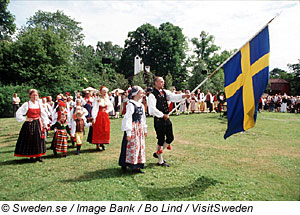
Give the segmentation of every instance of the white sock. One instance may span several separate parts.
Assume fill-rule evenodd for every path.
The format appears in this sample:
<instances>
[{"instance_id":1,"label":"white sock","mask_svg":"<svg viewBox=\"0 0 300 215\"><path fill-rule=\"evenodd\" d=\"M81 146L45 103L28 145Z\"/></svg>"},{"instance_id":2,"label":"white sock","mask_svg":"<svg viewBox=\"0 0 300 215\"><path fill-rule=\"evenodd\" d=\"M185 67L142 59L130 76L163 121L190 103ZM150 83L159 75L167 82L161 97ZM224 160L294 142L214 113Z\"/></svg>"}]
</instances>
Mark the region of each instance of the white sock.
<instances>
[{"instance_id":1,"label":"white sock","mask_svg":"<svg viewBox=\"0 0 300 215\"><path fill-rule=\"evenodd\" d=\"M160 164L164 163L164 162L163 158L162 153L161 154L157 154L158 156L158 163ZM161 148L158 144L157 147L157 151L161 149Z\"/></svg>"}]
</instances>

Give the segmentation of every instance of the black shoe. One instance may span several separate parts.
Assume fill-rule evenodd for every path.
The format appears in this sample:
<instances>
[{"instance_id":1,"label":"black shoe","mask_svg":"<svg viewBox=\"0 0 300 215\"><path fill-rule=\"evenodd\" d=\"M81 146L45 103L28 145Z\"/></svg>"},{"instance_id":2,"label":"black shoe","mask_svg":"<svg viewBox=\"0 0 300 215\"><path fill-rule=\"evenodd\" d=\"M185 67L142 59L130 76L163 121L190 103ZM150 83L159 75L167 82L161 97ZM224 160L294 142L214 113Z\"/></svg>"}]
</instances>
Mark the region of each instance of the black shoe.
<instances>
[{"instance_id":1,"label":"black shoe","mask_svg":"<svg viewBox=\"0 0 300 215\"><path fill-rule=\"evenodd\" d=\"M38 160L36 160L32 157L30 157L30 162L36 162Z\"/></svg>"},{"instance_id":2,"label":"black shoe","mask_svg":"<svg viewBox=\"0 0 300 215\"><path fill-rule=\"evenodd\" d=\"M68 156L66 154L62 154L64 155L62 156L66 158Z\"/></svg>"},{"instance_id":3,"label":"black shoe","mask_svg":"<svg viewBox=\"0 0 300 215\"><path fill-rule=\"evenodd\" d=\"M77 145L77 150L76 154L79 155L80 155L80 151L81 145Z\"/></svg>"},{"instance_id":4,"label":"black shoe","mask_svg":"<svg viewBox=\"0 0 300 215\"><path fill-rule=\"evenodd\" d=\"M53 153L56 158L57 154L57 153L55 149L53 149Z\"/></svg>"},{"instance_id":5,"label":"black shoe","mask_svg":"<svg viewBox=\"0 0 300 215\"><path fill-rule=\"evenodd\" d=\"M154 158L158 158L158 156L156 152L154 152L153 155Z\"/></svg>"},{"instance_id":6,"label":"black shoe","mask_svg":"<svg viewBox=\"0 0 300 215\"><path fill-rule=\"evenodd\" d=\"M106 149L104 145L101 145L103 151Z\"/></svg>"},{"instance_id":7,"label":"black shoe","mask_svg":"<svg viewBox=\"0 0 300 215\"><path fill-rule=\"evenodd\" d=\"M132 170L132 172L137 173L145 174L145 172L144 172L140 169L136 169Z\"/></svg>"},{"instance_id":8,"label":"black shoe","mask_svg":"<svg viewBox=\"0 0 300 215\"><path fill-rule=\"evenodd\" d=\"M41 162L42 162L44 161L40 158L42 157L38 157L37 156L36 161Z\"/></svg>"},{"instance_id":9,"label":"black shoe","mask_svg":"<svg viewBox=\"0 0 300 215\"><path fill-rule=\"evenodd\" d=\"M164 167L169 167L171 166L167 163L165 162L161 164L157 163L159 164L156 165Z\"/></svg>"},{"instance_id":10,"label":"black shoe","mask_svg":"<svg viewBox=\"0 0 300 215\"><path fill-rule=\"evenodd\" d=\"M126 173L127 171L127 167L126 166L122 166L121 168L123 173Z\"/></svg>"}]
</instances>

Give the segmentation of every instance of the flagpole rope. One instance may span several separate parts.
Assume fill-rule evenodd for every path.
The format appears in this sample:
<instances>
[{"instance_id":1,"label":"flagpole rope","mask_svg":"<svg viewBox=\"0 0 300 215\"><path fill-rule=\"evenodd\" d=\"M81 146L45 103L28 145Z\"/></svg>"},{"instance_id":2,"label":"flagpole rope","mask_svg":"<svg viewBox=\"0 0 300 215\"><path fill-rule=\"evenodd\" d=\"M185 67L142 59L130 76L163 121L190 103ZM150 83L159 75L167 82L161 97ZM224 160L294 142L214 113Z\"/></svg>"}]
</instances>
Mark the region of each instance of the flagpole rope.
<instances>
[{"instance_id":1,"label":"flagpole rope","mask_svg":"<svg viewBox=\"0 0 300 215\"><path fill-rule=\"evenodd\" d=\"M191 94L193 93L199 88L209 79L217 72L233 57L250 41L254 38L266 27L276 18L281 14L281 13L282 12L278 13L262 27L257 33L253 36L242 46L235 52L229 57L220 65L219 65L217 69L216 69L207 77L192 91L191 90ZM168 115L170 115L179 107L181 102L179 102Z\"/></svg>"}]
</instances>

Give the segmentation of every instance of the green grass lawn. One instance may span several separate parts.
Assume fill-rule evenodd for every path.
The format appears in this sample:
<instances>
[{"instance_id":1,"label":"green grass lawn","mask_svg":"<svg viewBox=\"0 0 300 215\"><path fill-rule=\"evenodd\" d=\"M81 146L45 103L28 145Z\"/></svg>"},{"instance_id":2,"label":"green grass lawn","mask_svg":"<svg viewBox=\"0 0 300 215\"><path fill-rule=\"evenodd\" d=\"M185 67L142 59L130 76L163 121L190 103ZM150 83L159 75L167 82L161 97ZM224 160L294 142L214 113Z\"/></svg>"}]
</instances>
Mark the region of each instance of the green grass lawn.
<instances>
[{"instance_id":1,"label":"green grass lawn","mask_svg":"<svg viewBox=\"0 0 300 215\"><path fill-rule=\"evenodd\" d=\"M175 139L172 150L163 153L171 168L160 167L156 165L157 160L152 155L156 146L156 140L153 125L153 118L147 118L148 130L148 137L146 141L146 154L147 158L145 174L122 173L118 165L118 161L123 133L121 129L121 119L111 119L111 144L107 146L107 150L102 152L95 151L95 146L84 142L81 155L75 155L76 148L69 149L67 158L54 158L52 151L48 150L43 163L29 163L27 158L18 158L13 156L16 142L22 123L17 123L14 118L0 119L0 164L1 168L0 177L0 200L69 200L73 201L98 200L221 200L275 200L300 200L300 115L262 112L258 117L256 126L245 133L236 134L224 141L223 137L227 124L226 118L220 118L219 114L200 114L175 116L171 117L173 124Z\"/></svg>"}]
</instances>

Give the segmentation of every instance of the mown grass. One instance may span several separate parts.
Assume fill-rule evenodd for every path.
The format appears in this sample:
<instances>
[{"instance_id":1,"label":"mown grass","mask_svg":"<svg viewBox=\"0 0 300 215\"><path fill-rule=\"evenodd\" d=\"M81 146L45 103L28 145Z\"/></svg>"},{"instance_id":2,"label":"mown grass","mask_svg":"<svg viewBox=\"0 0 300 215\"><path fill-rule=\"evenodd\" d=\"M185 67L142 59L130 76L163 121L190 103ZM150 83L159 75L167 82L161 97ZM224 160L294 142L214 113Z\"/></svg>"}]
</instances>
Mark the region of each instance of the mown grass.
<instances>
[{"instance_id":1,"label":"mown grass","mask_svg":"<svg viewBox=\"0 0 300 215\"><path fill-rule=\"evenodd\" d=\"M258 117L256 126L245 133L236 134L225 141L223 137L227 124L226 118L222 118L217 114L200 114L175 116L171 117L175 136L172 151L165 151L165 158L170 164L171 168L163 168L156 165L157 160L151 156L156 146L156 140L153 125L153 118L147 118L148 130L148 137L146 141L146 152L147 158L145 174L123 174L118 165L118 160L122 138L121 119L111 120L111 142L106 151L96 153L94 145L84 142L81 155L77 156L74 148L69 149L67 158L54 158L52 151L48 150L43 163L28 163L28 159L13 157L16 142L22 123L17 123L15 119L0 119L0 164L1 168L0 177L0 200L128 200L229 200L272 200L277 201L300 200L300 115L262 112Z\"/></svg>"}]
</instances>

